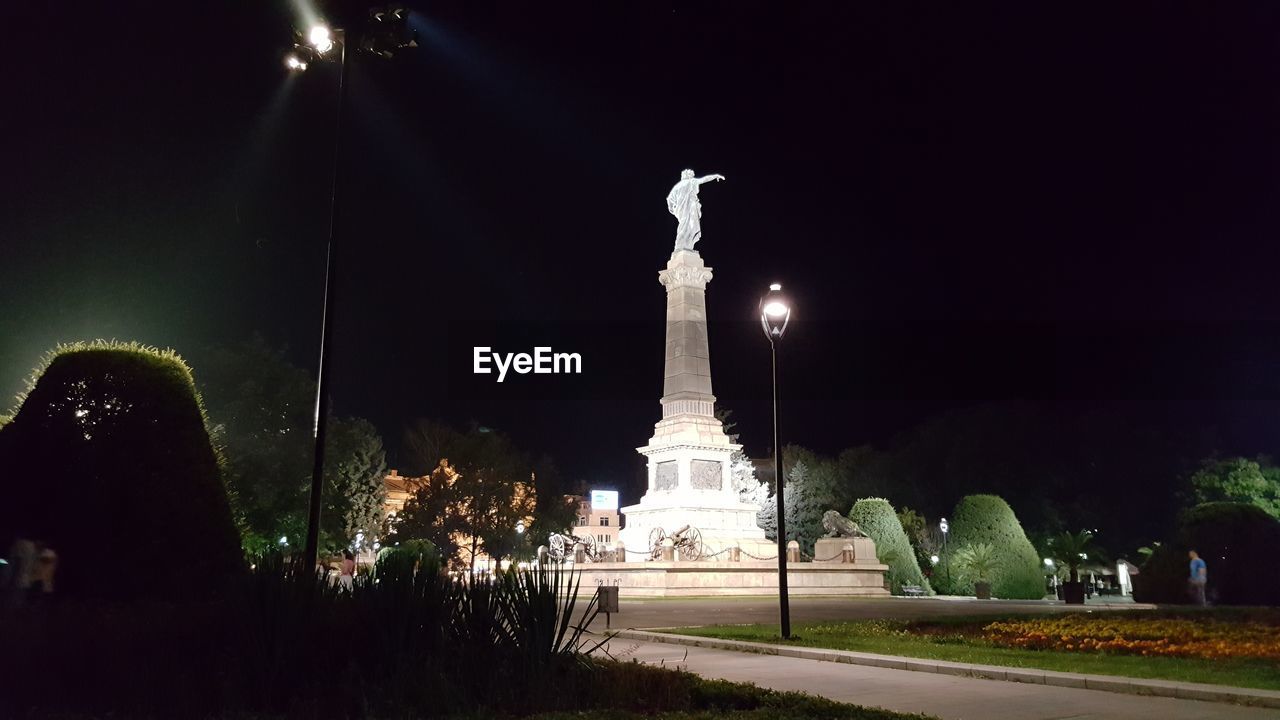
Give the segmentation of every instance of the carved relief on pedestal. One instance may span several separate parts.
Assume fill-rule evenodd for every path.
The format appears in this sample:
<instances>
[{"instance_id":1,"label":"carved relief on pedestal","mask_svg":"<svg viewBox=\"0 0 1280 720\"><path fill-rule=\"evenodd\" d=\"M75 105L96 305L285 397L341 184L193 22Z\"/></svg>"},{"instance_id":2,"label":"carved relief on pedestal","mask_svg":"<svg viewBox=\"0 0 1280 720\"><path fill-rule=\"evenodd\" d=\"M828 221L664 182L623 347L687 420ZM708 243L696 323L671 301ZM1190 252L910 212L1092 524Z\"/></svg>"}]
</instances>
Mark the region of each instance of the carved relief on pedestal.
<instances>
[{"instance_id":1,"label":"carved relief on pedestal","mask_svg":"<svg viewBox=\"0 0 1280 720\"><path fill-rule=\"evenodd\" d=\"M678 470L676 461L672 460L657 463L655 470L654 490L675 490L678 485Z\"/></svg>"},{"instance_id":2,"label":"carved relief on pedestal","mask_svg":"<svg viewBox=\"0 0 1280 720\"><path fill-rule=\"evenodd\" d=\"M695 459L691 461L691 486L695 489L721 490L723 478L722 471L722 463L718 461Z\"/></svg>"}]
</instances>

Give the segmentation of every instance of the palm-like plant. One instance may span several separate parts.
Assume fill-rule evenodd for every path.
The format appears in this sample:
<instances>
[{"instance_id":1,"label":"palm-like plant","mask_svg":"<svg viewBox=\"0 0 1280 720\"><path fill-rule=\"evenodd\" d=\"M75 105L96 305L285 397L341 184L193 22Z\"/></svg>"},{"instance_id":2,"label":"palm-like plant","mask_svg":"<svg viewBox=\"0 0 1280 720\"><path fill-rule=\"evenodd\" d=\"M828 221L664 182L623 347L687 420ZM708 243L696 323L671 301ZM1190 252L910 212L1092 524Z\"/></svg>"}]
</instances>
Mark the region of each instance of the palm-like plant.
<instances>
[{"instance_id":1,"label":"palm-like plant","mask_svg":"<svg viewBox=\"0 0 1280 720\"><path fill-rule=\"evenodd\" d=\"M1000 561L997 556L995 546L989 543L975 543L961 548L954 554L954 563L962 572L971 577L977 582L989 583L992 575L1000 566Z\"/></svg>"},{"instance_id":2,"label":"palm-like plant","mask_svg":"<svg viewBox=\"0 0 1280 720\"><path fill-rule=\"evenodd\" d=\"M1050 542L1053 558L1056 562L1069 568L1070 582L1079 582L1079 568L1088 558L1100 559L1100 552L1093 540L1093 534L1086 530L1078 533L1065 532L1053 538Z\"/></svg>"}]
</instances>

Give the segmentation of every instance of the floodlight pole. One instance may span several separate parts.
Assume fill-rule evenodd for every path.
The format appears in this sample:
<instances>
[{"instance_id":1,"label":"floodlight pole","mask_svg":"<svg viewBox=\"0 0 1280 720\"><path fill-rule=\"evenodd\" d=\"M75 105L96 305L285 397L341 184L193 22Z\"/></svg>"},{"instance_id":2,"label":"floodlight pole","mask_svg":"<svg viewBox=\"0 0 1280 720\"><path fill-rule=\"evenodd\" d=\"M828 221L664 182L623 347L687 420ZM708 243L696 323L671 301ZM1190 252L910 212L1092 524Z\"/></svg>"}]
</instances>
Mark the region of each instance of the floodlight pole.
<instances>
[{"instance_id":1,"label":"floodlight pole","mask_svg":"<svg viewBox=\"0 0 1280 720\"><path fill-rule=\"evenodd\" d=\"M321 331L321 344L317 375L314 434L315 442L307 532L304 553L305 567L316 568L318 564L318 546L325 461L325 446L330 405L328 387L331 374L327 365L330 353L336 289L336 259L335 254L338 236L339 195L339 182L341 159L341 142L346 102L347 38L344 31L336 30L335 34L340 46L340 65L338 85L338 102L333 155L329 233L326 256L326 274Z\"/></svg>"},{"instance_id":2,"label":"floodlight pole","mask_svg":"<svg viewBox=\"0 0 1280 720\"><path fill-rule=\"evenodd\" d=\"M779 397L777 375L777 358L776 343L770 335L773 397L773 436L774 455L776 516L778 552L780 620L782 639L790 639L789 596L787 578L787 559L786 555L787 541L785 525L786 516L784 492L785 484L782 466L782 456L780 444L779 415Z\"/></svg>"}]
</instances>

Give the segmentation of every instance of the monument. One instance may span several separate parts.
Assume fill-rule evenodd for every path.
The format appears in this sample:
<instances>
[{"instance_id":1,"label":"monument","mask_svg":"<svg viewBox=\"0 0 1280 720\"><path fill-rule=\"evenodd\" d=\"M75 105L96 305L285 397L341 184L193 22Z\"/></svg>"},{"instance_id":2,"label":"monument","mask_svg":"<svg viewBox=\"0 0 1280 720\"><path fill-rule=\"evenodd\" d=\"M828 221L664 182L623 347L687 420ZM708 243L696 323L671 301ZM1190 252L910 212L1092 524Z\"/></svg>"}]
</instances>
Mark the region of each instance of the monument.
<instances>
[{"instance_id":1,"label":"monument","mask_svg":"<svg viewBox=\"0 0 1280 720\"><path fill-rule=\"evenodd\" d=\"M658 278L666 292L665 350L661 415L647 444L636 449L647 461L647 490L638 503L621 509L625 524L619 535L620 550L601 563L582 550L572 553L584 587L598 584L619 587L629 596L762 595L778 593L777 548L757 524L758 505L741 501L732 482L731 459L740 446L732 442L717 419L711 379L705 291L714 274L694 247L701 238L699 187L706 183L725 179L719 174L698 178L687 169L667 196L667 208L677 219L675 248ZM887 567L877 561L871 539L847 535L848 528L841 525L827 528L840 538L827 538L819 562L796 562L788 566L789 595L888 595L884 580Z\"/></svg>"},{"instance_id":2,"label":"monument","mask_svg":"<svg viewBox=\"0 0 1280 720\"><path fill-rule=\"evenodd\" d=\"M715 397L712 390L706 312L706 287L714 275L693 246L701 239L699 185L724 178L720 174L697 178L691 170L685 170L667 197L667 206L678 222L675 247L665 269L657 274L666 291L666 336L661 417L648 444L637 449L648 461L648 489L639 504L622 508L626 523L619 536L628 549L650 548L659 531L670 532L687 524L697 528L701 536L703 558L718 557L734 546L760 558L775 552L756 522L758 506L740 501L731 481L730 458L741 447L732 442L715 416Z\"/></svg>"}]
</instances>

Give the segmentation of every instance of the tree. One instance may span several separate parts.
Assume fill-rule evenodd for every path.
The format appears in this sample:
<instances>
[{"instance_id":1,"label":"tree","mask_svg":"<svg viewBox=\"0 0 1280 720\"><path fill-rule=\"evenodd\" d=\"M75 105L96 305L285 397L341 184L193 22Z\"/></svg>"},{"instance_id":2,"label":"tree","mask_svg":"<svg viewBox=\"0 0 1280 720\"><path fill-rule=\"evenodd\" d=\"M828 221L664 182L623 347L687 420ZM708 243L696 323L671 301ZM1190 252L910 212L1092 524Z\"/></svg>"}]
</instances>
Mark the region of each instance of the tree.
<instances>
[{"instance_id":1,"label":"tree","mask_svg":"<svg viewBox=\"0 0 1280 720\"><path fill-rule=\"evenodd\" d=\"M1134 599L1140 602L1188 603L1188 550L1196 550L1208 565L1208 593L1215 603L1227 605L1280 605L1280 575L1272 571L1275 565L1273 554L1280 541L1280 522L1256 506L1246 503L1214 502L1199 505L1184 512L1171 539L1156 546L1153 553L1134 580Z\"/></svg>"},{"instance_id":2,"label":"tree","mask_svg":"<svg viewBox=\"0 0 1280 720\"><path fill-rule=\"evenodd\" d=\"M776 501L773 487L767 482L758 482L754 489L749 489L739 494L740 499L758 506L757 519L757 524L764 532L768 539L776 541L777 537L777 524Z\"/></svg>"},{"instance_id":3,"label":"tree","mask_svg":"<svg viewBox=\"0 0 1280 720\"><path fill-rule=\"evenodd\" d=\"M440 462L430 473L419 477L418 487L397 516L387 518L386 546L411 540L428 541L437 548L445 562L457 564L459 545L465 537L466 526L464 518L457 510L461 503L448 465Z\"/></svg>"},{"instance_id":4,"label":"tree","mask_svg":"<svg viewBox=\"0 0 1280 720\"><path fill-rule=\"evenodd\" d=\"M223 477L230 493L245 550L254 557L278 546L281 537L288 546L301 547L306 530L306 505L313 446L311 431L314 409L313 385L306 372L288 363L283 356L256 337L241 347L211 349L202 365L199 383L215 442L224 457Z\"/></svg>"},{"instance_id":5,"label":"tree","mask_svg":"<svg viewBox=\"0 0 1280 720\"><path fill-rule=\"evenodd\" d=\"M1101 552L1094 542L1093 534L1086 530L1077 533L1065 532L1051 539L1049 543L1053 558L1058 564L1068 568L1069 574L1069 582L1079 582L1079 568L1088 560L1101 561Z\"/></svg>"},{"instance_id":6,"label":"tree","mask_svg":"<svg viewBox=\"0 0 1280 720\"><path fill-rule=\"evenodd\" d=\"M396 521L393 541L415 538L431 540L440 550L445 559L456 565L464 564L473 567L481 552L495 559L511 554L521 540L516 531L517 522L533 523L537 506L534 465L504 434L476 426L462 434L440 423L421 421L414 424L407 433L406 446L414 462L421 468L432 454L436 456L436 464Z\"/></svg>"},{"instance_id":7,"label":"tree","mask_svg":"<svg viewBox=\"0 0 1280 720\"><path fill-rule=\"evenodd\" d=\"M237 348L215 348L207 353L200 375L200 386L215 442L222 452L224 477L241 532L243 546L251 556L281 547L281 537L287 547L300 548L305 538L314 448L314 412L315 384L308 372L291 364L282 353L256 338ZM386 465L381 440L371 424L357 418L331 419L326 444L326 464L320 547L327 552L338 552L352 544L357 534L377 527L382 497L381 478Z\"/></svg>"},{"instance_id":8,"label":"tree","mask_svg":"<svg viewBox=\"0 0 1280 720\"><path fill-rule=\"evenodd\" d=\"M1196 503L1219 502L1240 502L1254 505L1275 518L1280 519L1280 468L1270 466L1268 458L1262 457L1255 461L1239 457L1223 459L1211 459L1204 461L1200 469L1191 476L1190 482Z\"/></svg>"},{"instance_id":9,"label":"tree","mask_svg":"<svg viewBox=\"0 0 1280 720\"><path fill-rule=\"evenodd\" d=\"M1137 546L1166 531L1180 509L1174 485L1196 468L1206 449L1206 439L1177 431L1148 415L1146 407L1102 406L1083 413L1068 406L1039 405L1023 402L1003 402L950 411L929 419L896 437L880 451L865 447L846 450L839 455L841 492L853 497L880 496L889 498L896 506L907 505L932 518L949 515L957 499L974 491L1002 496L1017 509L1024 526L1054 533L1081 527L1096 528L1117 547ZM1141 506L1144 512L1135 514L1129 509ZM1095 498L1106 496L1110 502L1098 503Z\"/></svg>"},{"instance_id":10,"label":"tree","mask_svg":"<svg viewBox=\"0 0 1280 720\"><path fill-rule=\"evenodd\" d=\"M773 500L773 489L767 481L758 477L754 462L739 448L730 457L730 478L731 486L741 502L758 506L757 525L764 530L767 537L776 540L776 515L774 509L776 504ZM726 431L735 424L728 421L731 411L717 411L717 417L724 422ZM731 440L736 442L737 435L730 435Z\"/></svg>"},{"instance_id":11,"label":"tree","mask_svg":"<svg viewBox=\"0 0 1280 720\"><path fill-rule=\"evenodd\" d=\"M547 544L550 534L563 532L575 525L578 513L577 501L565 492L565 483L551 457L544 455L533 465L535 502L532 522L522 537L517 537L513 554L522 558L531 558L537 546Z\"/></svg>"},{"instance_id":12,"label":"tree","mask_svg":"<svg viewBox=\"0 0 1280 720\"><path fill-rule=\"evenodd\" d=\"M886 454L877 451L868 444L856 447L845 449L838 456L835 462L838 488L838 507L842 508L851 505L857 498L872 497L887 497L892 493L903 501L910 501L913 495L900 484L889 477L890 459Z\"/></svg>"},{"instance_id":13,"label":"tree","mask_svg":"<svg viewBox=\"0 0 1280 720\"><path fill-rule=\"evenodd\" d=\"M914 558L920 571L926 575L932 572L933 564L930 557L938 552L938 548L933 547L932 538L926 518L914 510L904 506L900 508L897 514L898 520L905 534L909 541L914 554Z\"/></svg>"},{"instance_id":14,"label":"tree","mask_svg":"<svg viewBox=\"0 0 1280 720\"><path fill-rule=\"evenodd\" d=\"M801 447L792 445L784 448L783 457L787 483L785 490L788 537L800 543L802 552L812 553L815 541L826 533L822 525L822 516L829 510L850 506L852 500L845 499L838 485L837 469L835 463Z\"/></svg>"},{"instance_id":15,"label":"tree","mask_svg":"<svg viewBox=\"0 0 1280 720\"><path fill-rule=\"evenodd\" d=\"M384 479L387 470L382 439L370 422L359 418L334 418L326 439L325 490L321 527L333 545L361 550L370 547L381 530L386 493Z\"/></svg>"},{"instance_id":16,"label":"tree","mask_svg":"<svg viewBox=\"0 0 1280 720\"><path fill-rule=\"evenodd\" d=\"M762 484L757 477L754 465L748 456L740 450L736 450L730 457L730 470L731 486L738 496L744 502L753 502Z\"/></svg>"}]
</instances>

